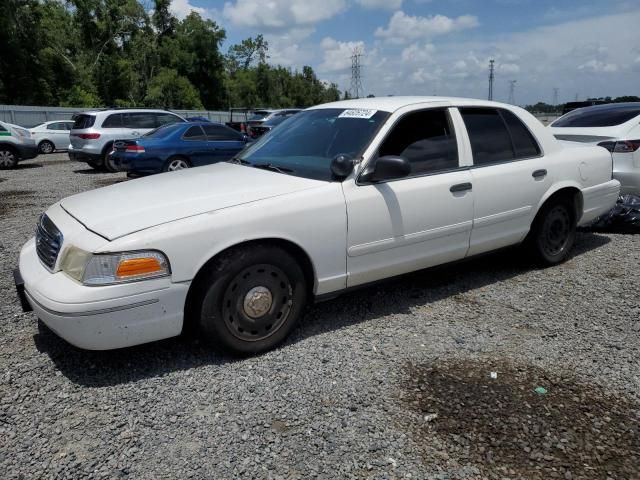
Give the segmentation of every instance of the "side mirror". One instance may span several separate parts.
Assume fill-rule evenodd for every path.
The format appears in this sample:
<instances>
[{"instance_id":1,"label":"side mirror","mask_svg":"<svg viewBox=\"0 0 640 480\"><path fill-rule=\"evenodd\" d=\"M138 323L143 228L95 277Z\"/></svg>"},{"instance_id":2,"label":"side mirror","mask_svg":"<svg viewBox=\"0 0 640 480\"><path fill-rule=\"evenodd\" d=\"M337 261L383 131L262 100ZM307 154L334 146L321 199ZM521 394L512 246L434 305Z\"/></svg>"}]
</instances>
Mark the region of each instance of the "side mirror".
<instances>
[{"instance_id":1,"label":"side mirror","mask_svg":"<svg viewBox=\"0 0 640 480\"><path fill-rule=\"evenodd\" d=\"M330 165L331 171L336 178L342 179L346 178L352 172L354 167L352 158L348 155L342 154L337 154L332 160Z\"/></svg>"},{"instance_id":2,"label":"side mirror","mask_svg":"<svg viewBox=\"0 0 640 480\"><path fill-rule=\"evenodd\" d=\"M391 180L406 177L411 173L411 166L409 162L405 157L392 155L386 155L378 158L374 160L373 165L368 166L367 168L360 177L360 181L374 183L387 180Z\"/></svg>"}]
</instances>

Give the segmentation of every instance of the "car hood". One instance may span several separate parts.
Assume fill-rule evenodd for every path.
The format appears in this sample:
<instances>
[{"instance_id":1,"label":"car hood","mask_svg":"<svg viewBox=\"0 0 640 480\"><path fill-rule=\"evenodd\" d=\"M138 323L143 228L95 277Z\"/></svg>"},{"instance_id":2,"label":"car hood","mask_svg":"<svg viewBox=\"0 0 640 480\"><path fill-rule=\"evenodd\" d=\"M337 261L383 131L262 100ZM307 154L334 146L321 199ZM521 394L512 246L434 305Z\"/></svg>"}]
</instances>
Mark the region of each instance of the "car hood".
<instances>
[{"instance_id":1,"label":"car hood","mask_svg":"<svg viewBox=\"0 0 640 480\"><path fill-rule=\"evenodd\" d=\"M141 178L86 192L63 199L60 203L63 209L90 230L110 240L171 221L260 200L323 186L326 182L298 177L229 163L219 163L213 165Z\"/></svg>"}]
</instances>

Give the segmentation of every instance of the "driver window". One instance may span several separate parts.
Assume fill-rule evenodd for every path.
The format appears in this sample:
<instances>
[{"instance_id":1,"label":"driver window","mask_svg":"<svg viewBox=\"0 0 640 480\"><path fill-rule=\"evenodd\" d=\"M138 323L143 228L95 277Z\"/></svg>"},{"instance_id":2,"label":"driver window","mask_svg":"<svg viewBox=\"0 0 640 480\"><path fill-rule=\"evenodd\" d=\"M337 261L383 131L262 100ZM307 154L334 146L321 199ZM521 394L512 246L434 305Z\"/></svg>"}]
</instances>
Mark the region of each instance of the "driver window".
<instances>
[{"instance_id":1,"label":"driver window","mask_svg":"<svg viewBox=\"0 0 640 480\"><path fill-rule=\"evenodd\" d=\"M427 174L458 168L458 155L456 138L446 109L439 110L427 110L410 113L406 115L396 124L379 149L379 156L393 155L405 157L411 165L411 176Z\"/></svg>"}]
</instances>

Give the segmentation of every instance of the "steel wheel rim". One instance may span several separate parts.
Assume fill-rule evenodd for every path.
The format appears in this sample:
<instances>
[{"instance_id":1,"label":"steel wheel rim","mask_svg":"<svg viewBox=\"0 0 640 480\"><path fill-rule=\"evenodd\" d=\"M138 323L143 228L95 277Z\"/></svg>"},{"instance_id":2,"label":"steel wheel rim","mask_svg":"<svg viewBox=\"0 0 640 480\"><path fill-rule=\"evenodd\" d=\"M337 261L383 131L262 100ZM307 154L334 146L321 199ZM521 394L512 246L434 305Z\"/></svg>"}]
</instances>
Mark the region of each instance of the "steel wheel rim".
<instances>
[{"instance_id":1,"label":"steel wheel rim","mask_svg":"<svg viewBox=\"0 0 640 480\"><path fill-rule=\"evenodd\" d=\"M293 288L287 275L280 268L267 264L261 264L246 268L236 275L229 283L223 296L222 305L222 313L225 325L231 334L239 340L250 342L259 341L272 336L285 324L291 312Z\"/></svg>"},{"instance_id":2,"label":"steel wheel rim","mask_svg":"<svg viewBox=\"0 0 640 480\"><path fill-rule=\"evenodd\" d=\"M54 151L53 146L50 142L46 141L40 144L40 151L45 154L48 154Z\"/></svg>"},{"instance_id":3,"label":"steel wheel rim","mask_svg":"<svg viewBox=\"0 0 640 480\"><path fill-rule=\"evenodd\" d=\"M542 235L542 246L545 253L551 256L555 256L559 254L565 249L570 237L571 225L571 219L568 210L562 206L555 206L547 215L545 219Z\"/></svg>"},{"instance_id":4,"label":"steel wheel rim","mask_svg":"<svg viewBox=\"0 0 640 480\"><path fill-rule=\"evenodd\" d=\"M189 168L189 166L185 160L179 159L175 159L170 162L168 167L168 171L175 171Z\"/></svg>"},{"instance_id":5,"label":"steel wheel rim","mask_svg":"<svg viewBox=\"0 0 640 480\"><path fill-rule=\"evenodd\" d=\"M0 151L0 165L3 166L8 167L13 165L15 160L15 156L12 152L7 150L2 150L4 151Z\"/></svg>"}]
</instances>

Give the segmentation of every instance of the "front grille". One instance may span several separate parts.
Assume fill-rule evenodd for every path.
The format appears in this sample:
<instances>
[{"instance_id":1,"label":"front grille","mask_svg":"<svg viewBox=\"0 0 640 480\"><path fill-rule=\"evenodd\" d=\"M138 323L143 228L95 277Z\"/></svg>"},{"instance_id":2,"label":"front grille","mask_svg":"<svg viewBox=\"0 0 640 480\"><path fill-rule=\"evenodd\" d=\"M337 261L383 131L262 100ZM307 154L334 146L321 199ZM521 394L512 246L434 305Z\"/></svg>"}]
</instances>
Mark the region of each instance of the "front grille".
<instances>
[{"instance_id":1,"label":"front grille","mask_svg":"<svg viewBox=\"0 0 640 480\"><path fill-rule=\"evenodd\" d=\"M63 235L46 214L43 214L40 219L36 231L36 248L38 256L44 265L51 269L55 268L54 267L63 242Z\"/></svg>"}]
</instances>

